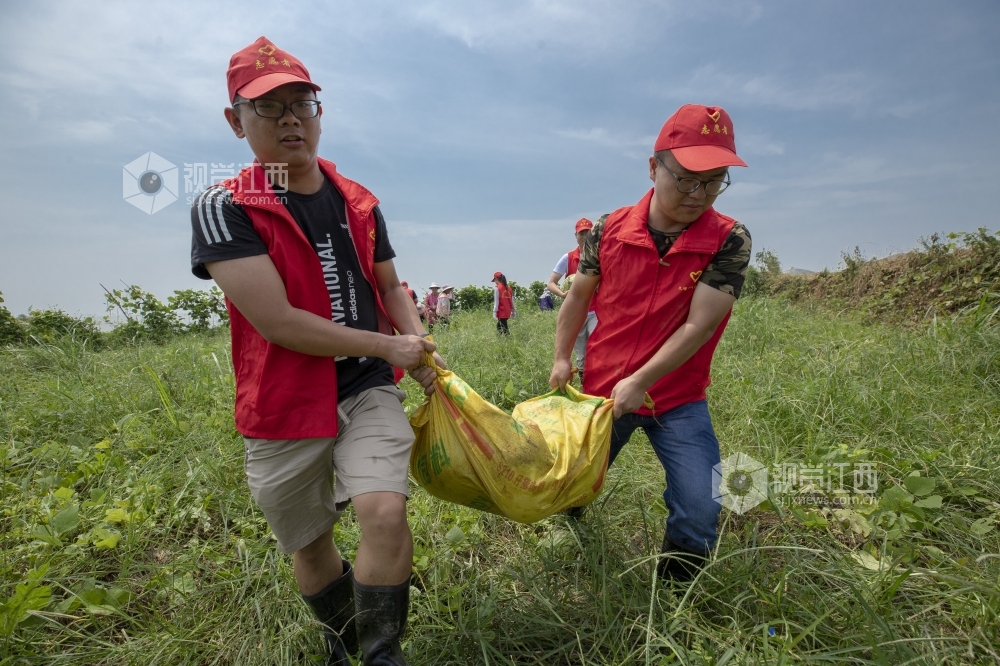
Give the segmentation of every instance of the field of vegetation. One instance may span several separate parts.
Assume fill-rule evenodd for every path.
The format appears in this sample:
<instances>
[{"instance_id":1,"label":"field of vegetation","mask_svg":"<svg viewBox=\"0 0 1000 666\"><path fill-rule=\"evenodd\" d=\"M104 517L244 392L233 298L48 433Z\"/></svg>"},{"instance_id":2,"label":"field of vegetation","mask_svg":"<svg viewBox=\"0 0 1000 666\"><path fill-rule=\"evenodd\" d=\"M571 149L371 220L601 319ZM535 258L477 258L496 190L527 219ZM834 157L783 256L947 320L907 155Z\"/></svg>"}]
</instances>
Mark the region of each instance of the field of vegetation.
<instances>
[{"instance_id":1,"label":"field of vegetation","mask_svg":"<svg viewBox=\"0 0 1000 666\"><path fill-rule=\"evenodd\" d=\"M415 486L409 509L415 540L410 628L405 647L412 664L722 664L812 662L901 664L1000 663L1000 331L989 322L943 318L903 327L776 297L741 299L717 356L709 401L724 456L742 451L769 466L791 461L809 465L872 463L879 483L874 503L845 509L815 489L808 504L796 508L776 497L743 515L722 511L722 536L710 566L691 586L665 585L651 578L665 520L661 470L643 435L637 434L608 475L604 493L579 522L558 515L529 527L436 500ZM66 334L0 350L0 664L322 664L320 631L296 593L289 558L279 555L265 521L250 499L242 471L243 448L232 422L233 384L225 328L98 350ZM498 339L487 312L460 312L449 329L434 332L447 362L488 399L505 408L545 390L556 317L523 307L508 339ZM359 541L358 525L348 511L335 536L349 557ZM406 379L410 410L422 399L418 387Z\"/></svg>"}]
</instances>

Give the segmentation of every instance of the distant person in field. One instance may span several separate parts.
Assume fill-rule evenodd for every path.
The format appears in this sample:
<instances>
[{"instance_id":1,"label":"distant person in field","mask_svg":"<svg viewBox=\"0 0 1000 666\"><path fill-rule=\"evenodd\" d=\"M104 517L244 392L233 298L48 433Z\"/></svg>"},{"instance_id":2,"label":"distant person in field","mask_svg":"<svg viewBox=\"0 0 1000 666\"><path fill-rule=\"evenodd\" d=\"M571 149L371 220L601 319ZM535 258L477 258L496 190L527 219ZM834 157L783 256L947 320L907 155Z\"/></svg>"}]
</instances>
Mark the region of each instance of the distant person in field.
<instances>
[{"instance_id":1,"label":"distant person in field","mask_svg":"<svg viewBox=\"0 0 1000 666\"><path fill-rule=\"evenodd\" d=\"M539 299L539 307L541 311L551 311L554 309L554 305L552 295L548 289L544 289Z\"/></svg>"},{"instance_id":2,"label":"distant person in field","mask_svg":"<svg viewBox=\"0 0 1000 666\"><path fill-rule=\"evenodd\" d=\"M438 316L437 311L437 307L440 287L436 283L432 282L424 298L425 313L428 330L432 330Z\"/></svg>"},{"instance_id":3,"label":"distant person in field","mask_svg":"<svg viewBox=\"0 0 1000 666\"><path fill-rule=\"evenodd\" d=\"M559 282L565 278L568 282L572 282L577 273L584 242L593 226L593 222L586 218L582 218L575 223L575 235L578 246L562 256L554 267L547 285L548 291L564 300L568 293L560 287ZM587 342L597 325L596 313L592 310L587 313L586 321L581 328L574 345L573 350L576 357L576 363L582 387L584 374L584 366Z\"/></svg>"},{"instance_id":4,"label":"distant person in field","mask_svg":"<svg viewBox=\"0 0 1000 666\"><path fill-rule=\"evenodd\" d=\"M413 538L407 524L408 464L414 436L401 404L406 394L396 387L404 368L428 391L436 375L423 361L436 347L426 340L411 299L398 280L393 261L395 256L377 200L365 187L344 177L333 163L317 157L322 109L316 94L320 90L299 60L263 37L232 56L227 74L230 105L224 114L236 137L246 139L257 160L251 167L205 191L192 206L192 268L197 277L214 279L226 295L230 317L236 386L235 421L246 442L245 469L252 495L267 520L282 553L291 554L298 589L323 626L332 664L347 666L361 648L364 664L406 664L399 643L407 623ZM352 502L362 534L353 565L341 556L332 539L333 526Z\"/></svg>"},{"instance_id":5,"label":"distant person in field","mask_svg":"<svg viewBox=\"0 0 1000 666\"><path fill-rule=\"evenodd\" d=\"M664 123L647 164L653 187L637 204L618 209L596 224L585 241L577 274L559 314L550 386L563 387L571 379L571 348L586 319L595 290L601 286L596 312L600 323L588 341L585 393L615 399L610 465L637 427L645 431L666 473L665 501L669 511L658 570L661 577L684 581L693 578L716 542L719 505L713 498L713 466L720 462L719 445L713 430L706 399L711 359L742 288L751 254L751 239L744 225L716 211L712 205L729 184L729 166L747 166L736 154L733 123L722 108L686 104ZM653 399L654 408L643 407L646 392Z\"/></svg>"},{"instance_id":6,"label":"distant person in field","mask_svg":"<svg viewBox=\"0 0 1000 666\"><path fill-rule=\"evenodd\" d=\"M438 299L436 309L437 318L440 323L447 325L450 320L451 308L454 297L453 287L445 283L438 295Z\"/></svg>"},{"instance_id":7,"label":"distant person in field","mask_svg":"<svg viewBox=\"0 0 1000 666\"><path fill-rule=\"evenodd\" d=\"M418 302L418 298L414 290L408 287L408 281L402 280L400 283L404 290L414 303L416 305Z\"/></svg>"},{"instance_id":8,"label":"distant person in field","mask_svg":"<svg viewBox=\"0 0 1000 666\"><path fill-rule=\"evenodd\" d=\"M506 277L499 271L494 273L492 281L494 284L494 296L493 315L497 323L497 329L500 334L506 336L510 335L508 324L508 319L516 317L516 310L514 302L512 290L508 285Z\"/></svg>"},{"instance_id":9,"label":"distant person in field","mask_svg":"<svg viewBox=\"0 0 1000 666\"><path fill-rule=\"evenodd\" d=\"M422 325L425 321L425 308L420 302L414 290L408 286L407 281L400 281L400 283L404 290L413 302L421 323Z\"/></svg>"}]
</instances>

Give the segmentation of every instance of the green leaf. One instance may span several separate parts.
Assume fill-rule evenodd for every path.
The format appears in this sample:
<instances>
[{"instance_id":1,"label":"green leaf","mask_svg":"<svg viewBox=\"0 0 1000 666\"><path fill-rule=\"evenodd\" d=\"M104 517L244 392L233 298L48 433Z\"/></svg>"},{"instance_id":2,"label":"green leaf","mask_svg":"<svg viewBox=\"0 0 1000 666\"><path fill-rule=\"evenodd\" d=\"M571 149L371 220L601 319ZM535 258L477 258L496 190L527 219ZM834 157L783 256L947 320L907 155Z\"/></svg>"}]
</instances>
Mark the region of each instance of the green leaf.
<instances>
[{"instance_id":1,"label":"green leaf","mask_svg":"<svg viewBox=\"0 0 1000 666\"><path fill-rule=\"evenodd\" d=\"M969 531L978 536L982 536L992 531L995 527L995 521L993 516L978 519L971 524L969 528Z\"/></svg>"},{"instance_id":2,"label":"green leaf","mask_svg":"<svg viewBox=\"0 0 1000 666\"><path fill-rule=\"evenodd\" d=\"M914 503L914 506L919 507L933 509L941 508L943 499L941 495L933 495Z\"/></svg>"},{"instance_id":3,"label":"green leaf","mask_svg":"<svg viewBox=\"0 0 1000 666\"><path fill-rule=\"evenodd\" d=\"M50 525L54 532L60 535L65 535L75 530L80 524L79 515L78 517L79 509L78 505L73 505L59 512L51 518Z\"/></svg>"},{"instance_id":4,"label":"green leaf","mask_svg":"<svg viewBox=\"0 0 1000 666\"><path fill-rule=\"evenodd\" d=\"M72 488L62 487L54 491L53 495L58 498L64 500L68 500L72 498L75 492Z\"/></svg>"},{"instance_id":5,"label":"green leaf","mask_svg":"<svg viewBox=\"0 0 1000 666\"><path fill-rule=\"evenodd\" d=\"M855 511L848 509L836 509L831 513L840 521L845 524L854 533L866 538L871 534L872 530L871 526L863 515Z\"/></svg>"},{"instance_id":6,"label":"green leaf","mask_svg":"<svg viewBox=\"0 0 1000 666\"><path fill-rule=\"evenodd\" d=\"M107 509L104 521L112 523L120 523L129 521L130 515L123 508L117 508L113 509Z\"/></svg>"},{"instance_id":7,"label":"green leaf","mask_svg":"<svg viewBox=\"0 0 1000 666\"><path fill-rule=\"evenodd\" d=\"M30 533L33 538L58 548L64 544L52 527L48 525L42 525L40 526L35 526Z\"/></svg>"},{"instance_id":8,"label":"green leaf","mask_svg":"<svg viewBox=\"0 0 1000 666\"><path fill-rule=\"evenodd\" d=\"M95 547L100 550L105 549L109 550L114 548L118 545L121 535L116 531L98 527L92 531L92 542Z\"/></svg>"},{"instance_id":9,"label":"green leaf","mask_svg":"<svg viewBox=\"0 0 1000 666\"><path fill-rule=\"evenodd\" d=\"M512 399L516 396L517 392L515 388L512 380L509 380L503 391L505 395L508 399Z\"/></svg>"},{"instance_id":10,"label":"green leaf","mask_svg":"<svg viewBox=\"0 0 1000 666\"><path fill-rule=\"evenodd\" d=\"M897 511L911 505L913 501L913 497L901 487L897 486L893 486L885 491L880 499L880 504L882 508Z\"/></svg>"},{"instance_id":11,"label":"green leaf","mask_svg":"<svg viewBox=\"0 0 1000 666\"><path fill-rule=\"evenodd\" d=\"M29 611L41 610L47 607L51 600L51 587L38 584L48 570L48 565L46 564L29 573L27 582L16 585L14 592L8 600L0 606L0 634L7 636L12 634L16 626L30 617Z\"/></svg>"},{"instance_id":12,"label":"green leaf","mask_svg":"<svg viewBox=\"0 0 1000 666\"><path fill-rule=\"evenodd\" d=\"M466 537L465 533L457 524L446 533L445 537L453 546L457 546L461 544L465 541Z\"/></svg>"},{"instance_id":13,"label":"green leaf","mask_svg":"<svg viewBox=\"0 0 1000 666\"><path fill-rule=\"evenodd\" d=\"M919 497L927 495L931 493L935 486L935 480L930 478L915 476L911 476L904 479L904 484L910 492Z\"/></svg>"}]
</instances>

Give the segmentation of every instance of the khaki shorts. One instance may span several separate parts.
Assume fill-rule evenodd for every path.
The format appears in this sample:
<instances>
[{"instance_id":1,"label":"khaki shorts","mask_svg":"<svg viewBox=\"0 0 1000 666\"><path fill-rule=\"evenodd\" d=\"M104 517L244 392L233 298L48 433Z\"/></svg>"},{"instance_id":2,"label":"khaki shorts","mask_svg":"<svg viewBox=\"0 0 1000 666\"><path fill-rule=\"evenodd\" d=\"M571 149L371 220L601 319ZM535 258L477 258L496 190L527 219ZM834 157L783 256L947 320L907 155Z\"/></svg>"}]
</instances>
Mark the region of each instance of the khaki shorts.
<instances>
[{"instance_id":1,"label":"khaki shorts","mask_svg":"<svg viewBox=\"0 0 1000 666\"><path fill-rule=\"evenodd\" d=\"M409 497L408 468L414 435L402 406L406 394L395 386L384 386L370 389L346 399L339 406L339 437L280 440L244 438L246 449L245 468L251 493L278 540L279 551L292 554L317 539L337 522L352 497L370 492L389 491Z\"/></svg>"}]
</instances>

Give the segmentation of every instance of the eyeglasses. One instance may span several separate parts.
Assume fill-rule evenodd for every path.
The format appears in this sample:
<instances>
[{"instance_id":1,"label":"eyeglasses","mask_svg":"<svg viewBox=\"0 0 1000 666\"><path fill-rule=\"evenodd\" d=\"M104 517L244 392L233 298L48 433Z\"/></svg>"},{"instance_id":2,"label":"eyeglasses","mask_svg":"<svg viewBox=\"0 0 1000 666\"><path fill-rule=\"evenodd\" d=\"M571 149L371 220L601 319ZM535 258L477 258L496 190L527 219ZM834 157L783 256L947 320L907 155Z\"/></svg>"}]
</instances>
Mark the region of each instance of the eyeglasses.
<instances>
[{"instance_id":1,"label":"eyeglasses","mask_svg":"<svg viewBox=\"0 0 1000 666\"><path fill-rule=\"evenodd\" d=\"M293 115L300 119L308 119L316 117L319 112L320 104L319 100L305 100L292 102L287 106L281 102L267 99L257 99L234 103L234 107L241 104L250 104L258 116L275 119L280 118L284 115L286 108L290 108Z\"/></svg>"},{"instance_id":2,"label":"eyeglasses","mask_svg":"<svg viewBox=\"0 0 1000 666\"><path fill-rule=\"evenodd\" d=\"M704 181L693 178L680 178L671 170L657 157L656 159L666 171L675 178L677 190L682 193L694 193L700 186L705 185L705 192L707 196L717 196L727 189L731 183L727 172L725 181L714 180Z\"/></svg>"}]
</instances>

